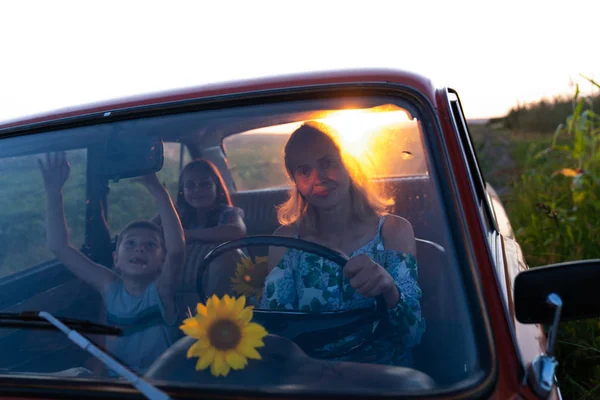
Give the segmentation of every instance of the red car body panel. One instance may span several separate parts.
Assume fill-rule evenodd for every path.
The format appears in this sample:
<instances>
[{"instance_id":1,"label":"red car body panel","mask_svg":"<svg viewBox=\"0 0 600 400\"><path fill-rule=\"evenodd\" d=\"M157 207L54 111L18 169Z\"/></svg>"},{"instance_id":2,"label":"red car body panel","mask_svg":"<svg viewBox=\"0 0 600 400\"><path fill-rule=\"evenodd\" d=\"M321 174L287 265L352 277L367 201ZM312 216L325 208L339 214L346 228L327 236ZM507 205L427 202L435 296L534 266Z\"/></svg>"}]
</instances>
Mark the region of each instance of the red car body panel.
<instances>
[{"instance_id":1,"label":"red car body panel","mask_svg":"<svg viewBox=\"0 0 600 400\"><path fill-rule=\"evenodd\" d=\"M468 173L452 120L445 89L436 89L430 80L414 73L394 70L379 69L340 71L282 76L271 78L203 86L126 98L65 109L0 123L0 129L16 127L97 113L104 113L122 109L204 98L262 91L296 88L310 86L343 84L386 83L398 84L412 88L426 98L437 112L457 184L458 194L464 213L470 241L474 250L484 299L493 333L493 344L495 348L496 384L489 399L537 398L522 381L521 370L527 367L544 348L546 338L538 325L527 326L518 323L513 313L506 314L500 290L507 290L511 299L511 288L498 288L495 271L482 226L468 177ZM506 246L514 256L506 260L508 273L507 281L512 282L518 272L522 271L525 265L519 249L512 244ZM508 220L502 209L498 217ZM511 331L511 326L515 328L516 336ZM0 397L7 400L14 397Z\"/></svg>"},{"instance_id":2,"label":"red car body panel","mask_svg":"<svg viewBox=\"0 0 600 400\"><path fill-rule=\"evenodd\" d=\"M458 188L470 236L470 240L475 251L485 299L488 309L488 313L494 335L498 369L498 381L495 393L491 398L505 399L514 397L520 390L518 371L520 367L513 340L509 329L505 311L499 294L493 267L485 238L486 234L482 228L478 211L478 206L475 202L468 176L469 176L452 122L449 109L445 100L446 94L441 90L437 92L438 100L438 112L444 136Z\"/></svg>"},{"instance_id":3,"label":"red car body panel","mask_svg":"<svg viewBox=\"0 0 600 400\"><path fill-rule=\"evenodd\" d=\"M334 71L319 73L291 75L278 77L200 86L191 88L174 90L95 103L83 106L73 107L0 123L0 129L49 121L53 120L134 107L147 106L171 102L205 98L215 96L221 96L260 91L283 89L306 86L374 82L393 82L412 87L428 98L431 102L435 101L434 88L429 80L419 75L407 72L391 70L354 70L339 72Z\"/></svg>"}]
</instances>

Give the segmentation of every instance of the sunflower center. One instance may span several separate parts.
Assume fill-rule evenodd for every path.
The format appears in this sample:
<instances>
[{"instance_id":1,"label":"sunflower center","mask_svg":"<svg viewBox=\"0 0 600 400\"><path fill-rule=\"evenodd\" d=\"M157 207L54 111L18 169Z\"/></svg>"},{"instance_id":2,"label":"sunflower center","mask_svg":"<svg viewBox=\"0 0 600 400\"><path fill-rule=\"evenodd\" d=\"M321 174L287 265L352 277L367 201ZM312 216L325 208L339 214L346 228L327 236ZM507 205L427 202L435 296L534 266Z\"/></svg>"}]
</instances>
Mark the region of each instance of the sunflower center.
<instances>
[{"instance_id":1,"label":"sunflower center","mask_svg":"<svg viewBox=\"0 0 600 400\"><path fill-rule=\"evenodd\" d=\"M230 320L224 319L214 323L208 332L208 337L212 346L219 350L225 350L234 349L238 344L241 338L241 331L238 325Z\"/></svg>"}]
</instances>

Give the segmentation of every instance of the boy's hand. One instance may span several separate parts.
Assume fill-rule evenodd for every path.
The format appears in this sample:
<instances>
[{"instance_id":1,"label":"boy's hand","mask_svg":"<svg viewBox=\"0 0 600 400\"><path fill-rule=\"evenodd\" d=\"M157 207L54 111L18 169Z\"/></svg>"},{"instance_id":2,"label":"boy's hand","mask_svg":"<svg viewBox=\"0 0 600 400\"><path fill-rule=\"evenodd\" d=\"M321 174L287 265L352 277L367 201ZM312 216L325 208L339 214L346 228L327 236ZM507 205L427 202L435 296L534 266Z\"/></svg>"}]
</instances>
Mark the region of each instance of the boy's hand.
<instances>
[{"instance_id":1,"label":"boy's hand","mask_svg":"<svg viewBox=\"0 0 600 400\"><path fill-rule=\"evenodd\" d=\"M44 182L45 188L47 192L60 192L69 177L70 171L70 166L66 159L66 155L65 152L59 152L55 153L46 153L46 164L40 159L38 159Z\"/></svg>"}]
</instances>

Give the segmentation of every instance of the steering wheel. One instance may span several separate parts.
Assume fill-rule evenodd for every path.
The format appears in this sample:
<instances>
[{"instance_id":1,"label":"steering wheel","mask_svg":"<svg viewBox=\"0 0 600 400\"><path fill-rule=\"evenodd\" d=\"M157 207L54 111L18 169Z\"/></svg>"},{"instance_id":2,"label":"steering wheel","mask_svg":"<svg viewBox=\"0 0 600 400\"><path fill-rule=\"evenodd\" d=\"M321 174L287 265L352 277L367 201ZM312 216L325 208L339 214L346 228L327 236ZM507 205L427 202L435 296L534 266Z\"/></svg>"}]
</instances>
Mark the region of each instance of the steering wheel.
<instances>
[{"instance_id":1,"label":"steering wheel","mask_svg":"<svg viewBox=\"0 0 600 400\"><path fill-rule=\"evenodd\" d=\"M282 310L255 309L253 320L261 324L269 333L285 337L293 341L309 356L322 359L338 358L357 351L384 335L389 326L386 302L382 294L375 298L375 303L374 307L322 312L313 312ZM342 270L348 260L346 256L336 251L316 243L295 238L269 235L258 235L241 238L223 243L208 252L199 267L199 271L204 271L209 264L216 258L229 251L237 249L258 246L268 246L292 248L314 254L327 259L339 265ZM339 348L335 350L322 350L323 345L335 342L355 332L358 327L368 325L375 326L361 343ZM199 294L203 292L201 275L196 282Z\"/></svg>"}]
</instances>

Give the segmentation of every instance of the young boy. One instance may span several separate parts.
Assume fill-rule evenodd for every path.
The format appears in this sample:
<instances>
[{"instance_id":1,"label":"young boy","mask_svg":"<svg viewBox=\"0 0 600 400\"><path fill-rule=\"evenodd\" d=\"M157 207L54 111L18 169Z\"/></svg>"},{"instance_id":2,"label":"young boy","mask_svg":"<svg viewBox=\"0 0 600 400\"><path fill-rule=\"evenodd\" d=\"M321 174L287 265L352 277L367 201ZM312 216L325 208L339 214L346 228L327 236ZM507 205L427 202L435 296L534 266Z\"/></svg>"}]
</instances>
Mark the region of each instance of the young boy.
<instances>
[{"instance_id":1,"label":"young boy","mask_svg":"<svg viewBox=\"0 0 600 400\"><path fill-rule=\"evenodd\" d=\"M92 261L70 244L64 212L62 189L69 176L70 168L64 153L47 154L45 165L40 159L40 165L47 197L47 245L65 266L80 279L95 288L102 296L106 309L108 323L118 325L124 329L123 336L107 338L107 350L138 373L143 373L175 340L178 333L174 292L179 284L184 258L185 241L183 229L168 192L160 183L155 173L134 180L144 185L156 200L162 221L162 228L149 221L137 221L130 224L119 234L113 257L115 272Z\"/></svg>"}]
</instances>

